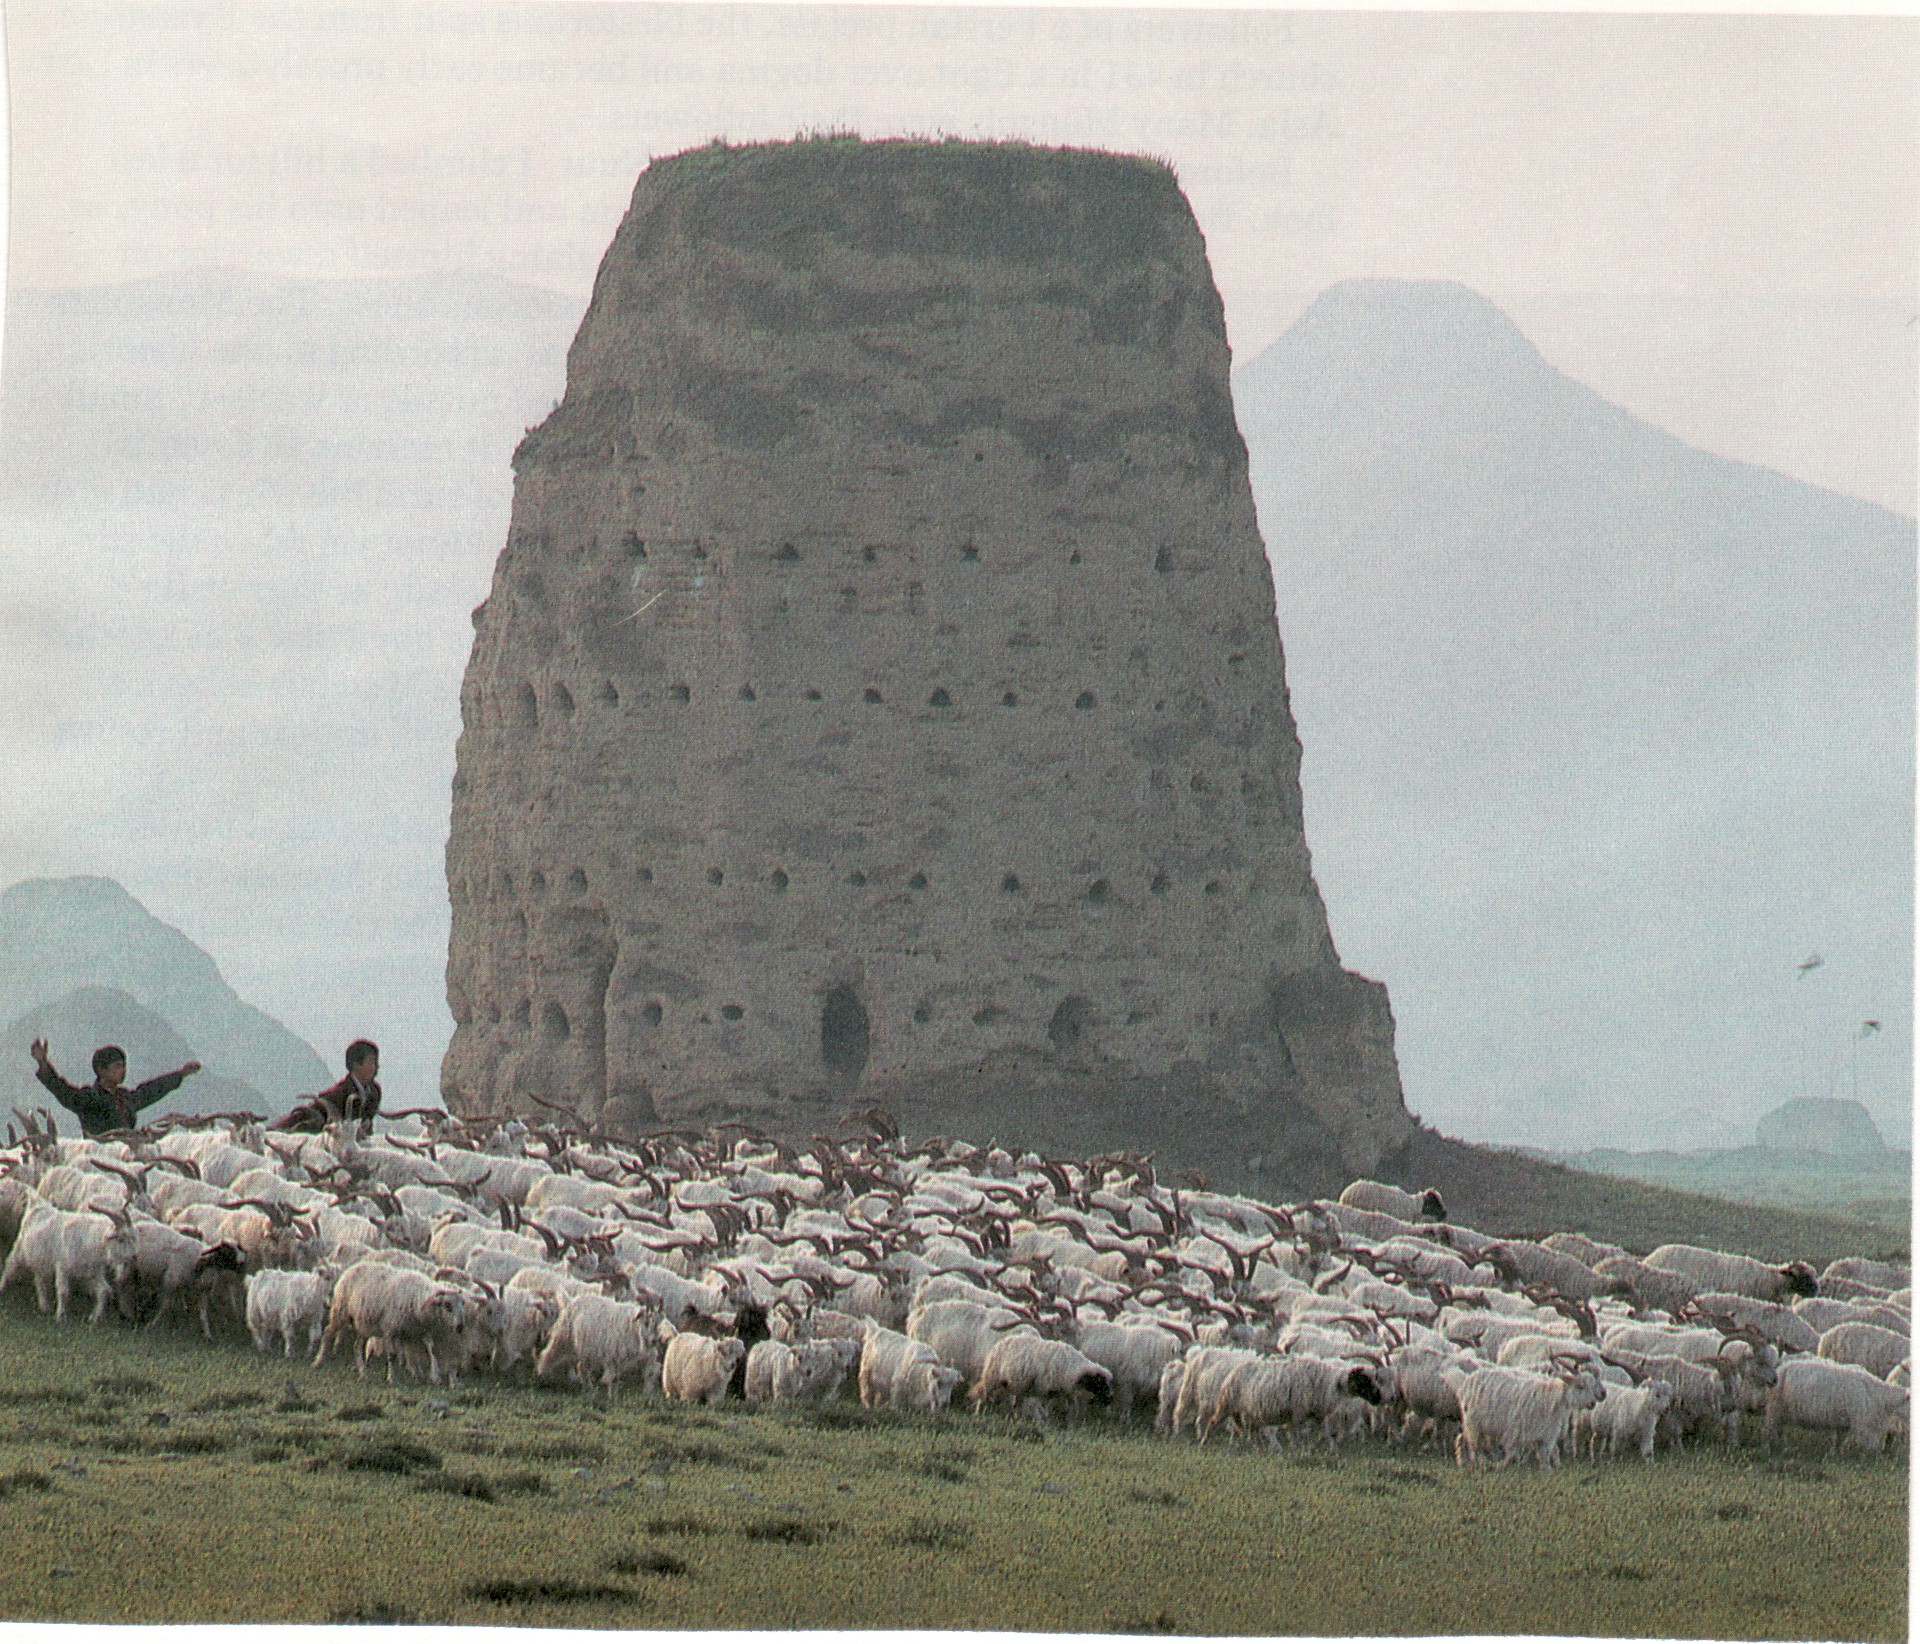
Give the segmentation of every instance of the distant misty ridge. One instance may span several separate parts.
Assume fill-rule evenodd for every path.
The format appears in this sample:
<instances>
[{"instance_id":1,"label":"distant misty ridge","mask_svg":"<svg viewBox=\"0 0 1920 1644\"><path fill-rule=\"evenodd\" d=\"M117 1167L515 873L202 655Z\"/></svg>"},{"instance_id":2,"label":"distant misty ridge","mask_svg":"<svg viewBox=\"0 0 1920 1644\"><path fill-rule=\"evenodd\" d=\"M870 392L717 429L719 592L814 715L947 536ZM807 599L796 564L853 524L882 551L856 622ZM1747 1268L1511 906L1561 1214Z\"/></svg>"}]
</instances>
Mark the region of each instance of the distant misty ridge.
<instances>
[{"instance_id":1,"label":"distant misty ridge","mask_svg":"<svg viewBox=\"0 0 1920 1644\"><path fill-rule=\"evenodd\" d=\"M1301 734L1308 843L1344 963L1389 985L1409 1106L1451 1135L1558 1147L1743 1145L1760 1115L1790 1099L1855 1094L1896 1146L1910 1134L1915 524L1902 516L1687 447L1559 374L1493 304L1454 284L1345 282L1234 377ZM0 409L0 509L19 772L0 797L0 856L24 876L113 875L220 961L241 992L326 1055L363 1031L383 1043L383 1081L402 1106L438 1100L447 923L442 857L469 623L507 533L513 447L558 397L583 301L487 278L309 282L209 273L93 290L10 294Z\"/></svg>"}]
</instances>

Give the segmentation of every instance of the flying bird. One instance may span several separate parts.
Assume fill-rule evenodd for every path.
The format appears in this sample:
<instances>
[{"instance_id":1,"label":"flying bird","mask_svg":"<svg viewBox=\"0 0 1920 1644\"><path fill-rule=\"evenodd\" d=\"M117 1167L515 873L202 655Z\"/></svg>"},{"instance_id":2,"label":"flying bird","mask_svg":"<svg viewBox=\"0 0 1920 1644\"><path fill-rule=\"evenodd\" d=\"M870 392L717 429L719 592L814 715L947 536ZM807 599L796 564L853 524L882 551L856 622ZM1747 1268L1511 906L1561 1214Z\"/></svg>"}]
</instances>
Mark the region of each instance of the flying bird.
<instances>
[{"instance_id":1,"label":"flying bird","mask_svg":"<svg viewBox=\"0 0 1920 1644\"><path fill-rule=\"evenodd\" d=\"M1798 971L1804 974L1821 967L1824 962L1821 956L1817 952L1811 955L1797 966Z\"/></svg>"},{"instance_id":2,"label":"flying bird","mask_svg":"<svg viewBox=\"0 0 1920 1644\"><path fill-rule=\"evenodd\" d=\"M1869 1019L1862 1022L1858 1037L1863 1039L1881 1030L1881 1021Z\"/></svg>"}]
</instances>

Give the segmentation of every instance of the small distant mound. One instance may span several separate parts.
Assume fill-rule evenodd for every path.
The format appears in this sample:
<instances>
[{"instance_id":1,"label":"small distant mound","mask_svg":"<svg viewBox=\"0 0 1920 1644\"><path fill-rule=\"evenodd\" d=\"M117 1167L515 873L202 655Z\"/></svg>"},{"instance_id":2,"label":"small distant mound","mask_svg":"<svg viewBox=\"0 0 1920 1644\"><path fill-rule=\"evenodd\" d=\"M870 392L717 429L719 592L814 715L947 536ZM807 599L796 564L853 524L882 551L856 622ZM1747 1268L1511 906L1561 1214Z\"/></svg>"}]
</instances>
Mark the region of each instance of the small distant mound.
<instances>
[{"instance_id":1,"label":"small distant mound","mask_svg":"<svg viewBox=\"0 0 1920 1644\"><path fill-rule=\"evenodd\" d=\"M1759 1146L1782 1151L1810 1151L1845 1158L1878 1156L1888 1152L1885 1140L1861 1102L1845 1099L1800 1098L1786 1102L1763 1116L1755 1126Z\"/></svg>"}]
</instances>

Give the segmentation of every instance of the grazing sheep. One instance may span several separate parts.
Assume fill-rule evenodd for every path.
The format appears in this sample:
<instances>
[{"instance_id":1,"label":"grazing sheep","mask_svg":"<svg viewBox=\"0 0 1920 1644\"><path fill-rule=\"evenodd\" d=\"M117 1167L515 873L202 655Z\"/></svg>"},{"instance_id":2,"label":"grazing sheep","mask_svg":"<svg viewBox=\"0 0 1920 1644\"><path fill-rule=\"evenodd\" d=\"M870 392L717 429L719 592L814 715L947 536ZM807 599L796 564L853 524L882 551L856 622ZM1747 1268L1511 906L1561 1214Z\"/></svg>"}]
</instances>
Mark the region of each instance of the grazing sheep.
<instances>
[{"instance_id":1,"label":"grazing sheep","mask_svg":"<svg viewBox=\"0 0 1920 1644\"><path fill-rule=\"evenodd\" d=\"M514 1290L509 1286L498 1293L499 1317L490 1352L489 1367L497 1374L507 1374L524 1361L537 1359L562 1311L562 1304L556 1296L527 1289Z\"/></svg>"},{"instance_id":2,"label":"grazing sheep","mask_svg":"<svg viewBox=\"0 0 1920 1644\"><path fill-rule=\"evenodd\" d=\"M644 1376L652 1369L655 1315L637 1303L616 1301L597 1292L586 1291L565 1300L534 1369L537 1378L544 1381L561 1369L567 1369L575 1382L596 1383L610 1396L623 1376L639 1370Z\"/></svg>"},{"instance_id":3,"label":"grazing sheep","mask_svg":"<svg viewBox=\"0 0 1920 1644\"><path fill-rule=\"evenodd\" d=\"M1572 1257L1589 1268L1596 1268L1601 1261L1626 1255L1624 1248L1618 1245L1595 1240L1585 1235L1573 1232L1556 1232L1539 1241L1544 1248Z\"/></svg>"},{"instance_id":4,"label":"grazing sheep","mask_svg":"<svg viewBox=\"0 0 1920 1644\"><path fill-rule=\"evenodd\" d=\"M144 1220L132 1223L134 1251L131 1269L118 1291L121 1314L131 1320L140 1306L151 1303L150 1329L169 1313L176 1298L191 1293L196 1295L201 1328L206 1339L212 1341L211 1306L226 1284L220 1274L242 1266L238 1250L209 1244L159 1222ZM206 1263L211 1249L223 1249L227 1255L212 1264Z\"/></svg>"},{"instance_id":5,"label":"grazing sheep","mask_svg":"<svg viewBox=\"0 0 1920 1644\"><path fill-rule=\"evenodd\" d=\"M1871 1260L1861 1257L1843 1257L1829 1263L1820 1276L1822 1283L1831 1278L1891 1291L1911 1286L1911 1267L1909 1263Z\"/></svg>"},{"instance_id":6,"label":"grazing sheep","mask_svg":"<svg viewBox=\"0 0 1920 1644\"><path fill-rule=\"evenodd\" d=\"M940 1362L930 1348L886 1327L869 1323L864 1337L859 1364L858 1381L861 1403L868 1408L918 1409L930 1413L947 1407L962 1378L960 1372Z\"/></svg>"},{"instance_id":7,"label":"grazing sheep","mask_svg":"<svg viewBox=\"0 0 1920 1644\"><path fill-rule=\"evenodd\" d=\"M745 1398L751 1402L808 1402L829 1403L838 1397L842 1384L858 1358L859 1346L847 1339L789 1344L773 1340L757 1342L746 1358Z\"/></svg>"},{"instance_id":8,"label":"grazing sheep","mask_svg":"<svg viewBox=\"0 0 1920 1644\"><path fill-rule=\"evenodd\" d=\"M1411 1193L1392 1185L1361 1178L1349 1184L1339 1194L1339 1204L1345 1207L1387 1215L1409 1223L1425 1218L1434 1221L1445 1221L1447 1213L1439 1191L1430 1188L1418 1193Z\"/></svg>"},{"instance_id":9,"label":"grazing sheep","mask_svg":"<svg viewBox=\"0 0 1920 1644\"><path fill-rule=\"evenodd\" d=\"M1911 1353L1909 1336L1865 1322L1847 1322L1838 1325L1819 1336L1816 1346L1817 1357L1829 1361L1860 1366L1875 1376L1885 1380Z\"/></svg>"},{"instance_id":10,"label":"grazing sheep","mask_svg":"<svg viewBox=\"0 0 1920 1644\"><path fill-rule=\"evenodd\" d=\"M1020 1314L1004 1306L989 1308L967 1300L953 1299L916 1305L906 1321L905 1335L931 1348L940 1361L960 1371L966 1383L978 1380L992 1346L1007 1334L1037 1334L1033 1327Z\"/></svg>"},{"instance_id":11,"label":"grazing sheep","mask_svg":"<svg viewBox=\"0 0 1920 1644\"><path fill-rule=\"evenodd\" d=\"M427 1354L430 1381L438 1383L444 1371L450 1385L457 1385L458 1370L465 1357L464 1329L473 1310L469 1297L427 1275L381 1262L363 1260L346 1269L336 1282L330 1300L327 1324L313 1362L317 1368L345 1335L353 1335L360 1349L361 1373L365 1373L367 1344L377 1338L391 1350L417 1347Z\"/></svg>"},{"instance_id":12,"label":"grazing sheep","mask_svg":"<svg viewBox=\"0 0 1920 1644\"><path fill-rule=\"evenodd\" d=\"M1017 1409L1027 1400L1080 1405L1090 1400L1104 1407L1112 1402L1113 1374L1070 1344L1032 1335L1005 1335L992 1347L969 1397L974 1412L1004 1393L1011 1407Z\"/></svg>"},{"instance_id":13,"label":"grazing sheep","mask_svg":"<svg viewBox=\"0 0 1920 1644\"><path fill-rule=\"evenodd\" d=\"M1317 1424L1331 1449L1336 1442L1338 1419L1354 1401L1377 1407L1383 1400L1379 1369L1344 1361L1301 1356L1260 1357L1239 1365L1221 1379L1210 1406L1196 1426L1196 1441L1202 1443L1223 1420L1232 1420L1241 1434L1249 1436L1256 1429L1266 1430L1270 1444L1282 1423L1293 1433L1303 1426Z\"/></svg>"},{"instance_id":14,"label":"grazing sheep","mask_svg":"<svg viewBox=\"0 0 1920 1644\"><path fill-rule=\"evenodd\" d=\"M1819 1332L1792 1307L1729 1292L1703 1292L1694 1300L1694 1310L1700 1316L1738 1328L1754 1331L1783 1351L1812 1352L1818 1344Z\"/></svg>"},{"instance_id":15,"label":"grazing sheep","mask_svg":"<svg viewBox=\"0 0 1920 1644\"><path fill-rule=\"evenodd\" d=\"M748 1350L745 1344L735 1337L718 1339L688 1331L679 1331L667 1341L662 1368L661 1393L667 1400L711 1405L725 1398L736 1368L740 1366Z\"/></svg>"},{"instance_id":16,"label":"grazing sheep","mask_svg":"<svg viewBox=\"0 0 1920 1644\"><path fill-rule=\"evenodd\" d=\"M267 1353L277 1335L283 1346L283 1357L292 1357L296 1333L306 1331L305 1353L316 1353L326 1325L333 1284L320 1273L294 1270L270 1269L247 1275L245 1290L245 1322L257 1352Z\"/></svg>"},{"instance_id":17,"label":"grazing sheep","mask_svg":"<svg viewBox=\"0 0 1920 1644\"><path fill-rule=\"evenodd\" d=\"M56 1320L64 1321L71 1293L77 1286L90 1290L96 1302L88 1322L97 1325L115 1289L131 1273L135 1252L134 1234L124 1213L67 1212L40 1200L30 1208L0 1277L1 1293L22 1273L32 1276L40 1312L54 1311Z\"/></svg>"},{"instance_id":18,"label":"grazing sheep","mask_svg":"<svg viewBox=\"0 0 1920 1644\"><path fill-rule=\"evenodd\" d=\"M1459 1377L1456 1386L1463 1421L1455 1452L1458 1465L1480 1465L1496 1452L1501 1467L1529 1452L1543 1469L1557 1465L1572 1417L1600 1401L1603 1383L1586 1367L1550 1374L1490 1366Z\"/></svg>"},{"instance_id":19,"label":"grazing sheep","mask_svg":"<svg viewBox=\"0 0 1920 1644\"><path fill-rule=\"evenodd\" d=\"M1630 1255L1603 1258L1594 1266L1597 1276L1611 1285L1615 1293L1627 1297L1636 1310L1677 1314L1699 1294L1703 1286L1678 1273L1652 1267Z\"/></svg>"},{"instance_id":20,"label":"grazing sheep","mask_svg":"<svg viewBox=\"0 0 1920 1644\"><path fill-rule=\"evenodd\" d=\"M1107 1369L1113 1378L1113 1407L1116 1415L1131 1423L1138 1400L1157 1397L1166 1367L1180 1356L1184 1344L1174 1330L1144 1318L1133 1322L1088 1321L1080 1324L1075 1334L1076 1345L1089 1359Z\"/></svg>"},{"instance_id":21,"label":"grazing sheep","mask_svg":"<svg viewBox=\"0 0 1920 1644\"><path fill-rule=\"evenodd\" d=\"M1649 1254L1646 1265L1675 1273L1693 1282L1701 1292L1728 1292L1760 1300L1790 1303L1793 1298L1817 1293L1817 1277L1804 1261L1774 1267L1749 1257L1677 1243L1664 1245Z\"/></svg>"},{"instance_id":22,"label":"grazing sheep","mask_svg":"<svg viewBox=\"0 0 1920 1644\"><path fill-rule=\"evenodd\" d=\"M1764 1437L1771 1446L1784 1423L1831 1432L1835 1447L1846 1438L1869 1454L1878 1454L1888 1434L1906 1427L1911 1390L1893 1386L1859 1366L1815 1358L1796 1358L1782 1365L1765 1405Z\"/></svg>"},{"instance_id":23,"label":"grazing sheep","mask_svg":"<svg viewBox=\"0 0 1920 1644\"><path fill-rule=\"evenodd\" d=\"M1651 1460L1659 1421L1672 1404L1675 1396L1671 1382L1656 1378L1636 1387L1607 1386L1599 1403L1577 1414L1571 1427L1576 1446L1584 1438L1588 1458L1596 1457L1603 1444L1609 1457L1616 1455L1623 1444L1635 1443L1644 1462Z\"/></svg>"}]
</instances>

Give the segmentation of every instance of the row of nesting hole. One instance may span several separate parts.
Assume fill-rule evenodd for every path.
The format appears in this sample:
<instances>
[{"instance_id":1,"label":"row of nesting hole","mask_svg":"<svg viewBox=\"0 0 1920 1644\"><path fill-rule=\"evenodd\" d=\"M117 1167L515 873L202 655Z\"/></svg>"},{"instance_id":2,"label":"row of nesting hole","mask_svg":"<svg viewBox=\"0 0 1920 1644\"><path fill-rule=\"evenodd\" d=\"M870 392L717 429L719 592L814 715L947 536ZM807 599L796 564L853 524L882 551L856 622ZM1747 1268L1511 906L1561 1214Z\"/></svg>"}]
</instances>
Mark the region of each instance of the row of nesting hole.
<instances>
[{"instance_id":1,"label":"row of nesting hole","mask_svg":"<svg viewBox=\"0 0 1920 1644\"><path fill-rule=\"evenodd\" d=\"M767 551L767 557L777 563L788 564L801 562L805 556L793 541L783 541L778 547ZM623 546L630 559L646 561L650 557L647 542L630 529L624 535ZM1167 575L1176 568L1173 553L1169 547L1162 545L1155 550L1153 571ZM981 563L980 549L969 539L958 546L956 557L960 563ZM696 541L685 545L688 557L697 561L706 561L711 556L703 543ZM881 544L865 544L861 550L862 561L869 564L878 563L882 552ZM1066 564L1079 567L1084 561L1082 549L1073 546L1066 556Z\"/></svg>"},{"instance_id":2,"label":"row of nesting hole","mask_svg":"<svg viewBox=\"0 0 1920 1644\"><path fill-rule=\"evenodd\" d=\"M522 719L530 729L538 726L540 713L538 689L530 682L522 682L519 697ZM576 711L576 702L568 686L557 681L550 690L550 703L556 712L569 717ZM945 710L954 706L952 695L945 687L936 687L928 696L925 707ZM622 698L614 682L607 679L596 690L596 699L609 706L618 706ZM679 704L691 704L693 688L684 682L668 686L667 696ZM1072 702L1077 711L1091 711L1100 705L1096 692L1083 689ZM868 705L883 705L885 698L878 687L868 686L862 690L861 701ZM740 702L756 702L759 696L751 684L742 684L735 695ZM1018 707L1021 699L1018 693L1007 689L1000 698L1001 707ZM823 692L811 686L800 693L802 701L823 702ZM1156 704L1156 710L1164 709L1164 702Z\"/></svg>"},{"instance_id":3,"label":"row of nesting hole","mask_svg":"<svg viewBox=\"0 0 1920 1644\"><path fill-rule=\"evenodd\" d=\"M1102 904L1115 898L1109 879L1100 876L1087 883L1082 894L1089 903ZM583 868L571 868L565 882L568 893L582 896L588 889L588 878ZM1025 888L1016 873L1003 873L998 888L1003 895L1016 896L1025 894ZM792 882L784 869L775 868L767 875L766 884L775 894L784 893ZM529 874L528 889L536 897L545 897L549 887L544 871L536 869ZM1166 872L1155 872L1148 884L1148 893L1159 898L1167 894L1171 883ZM906 881L908 889L921 892L930 888L930 877L923 871L915 871ZM867 873L855 868L848 873L845 883L856 889L869 885ZM705 870L708 883L718 888L726 882L725 870L716 865ZM1225 890L1224 881L1216 877L1205 881L1204 894L1219 895ZM636 880L650 885L655 879L651 868L643 866L634 871ZM513 895L512 877L505 877L504 894Z\"/></svg>"},{"instance_id":4,"label":"row of nesting hole","mask_svg":"<svg viewBox=\"0 0 1920 1644\"><path fill-rule=\"evenodd\" d=\"M1048 1024L1048 1038L1058 1050L1078 1044L1093 1024L1096 1015L1086 1000L1076 995L1061 1000ZM562 1043L571 1039L571 1021L563 1006L550 1001L541 1006L541 1034L550 1043ZM1010 1014L996 1003L986 1003L970 1013L970 1021L979 1028L993 1027ZM666 1013L663 1000L649 1000L642 1006L641 1017L650 1028L662 1025ZM520 1031L532 1030L532 1001L523 999L513 1008L513 1026ZM912 1011L912 1022L923 1027L936 1019L932 1002L922 999ZM730 1002L720 1005L719 1014L728 1024L742 1020L747 1012L741 1004ZM1129 1026L1147 1019L1149 1012L1131 1008L1124 1017ZM503 1019L498 1007L489 1012L490 1021L497 1024Z\"/></svg>"}]
</instances>

